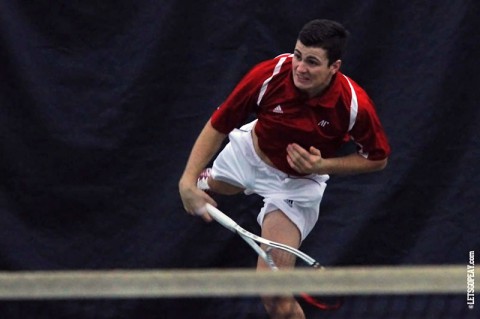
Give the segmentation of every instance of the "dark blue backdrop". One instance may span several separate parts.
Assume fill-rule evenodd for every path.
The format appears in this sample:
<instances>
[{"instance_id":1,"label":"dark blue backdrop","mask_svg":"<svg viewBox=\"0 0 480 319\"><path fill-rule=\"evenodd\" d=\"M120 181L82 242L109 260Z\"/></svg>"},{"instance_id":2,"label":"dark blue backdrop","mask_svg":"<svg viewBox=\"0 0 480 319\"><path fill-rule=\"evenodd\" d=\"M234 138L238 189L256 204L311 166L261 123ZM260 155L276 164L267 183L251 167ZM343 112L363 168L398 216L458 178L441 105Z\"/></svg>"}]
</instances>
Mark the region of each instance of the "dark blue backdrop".
<instances>
[{"instance_id":1,"label":"dark blue backdrop","mask_svg":"<svg viewBox=\"0 0 480 319\"><path fill-rule=\"evenodd\" d=\"M468 252L479 248L478 198L479 194L479 62L479 6L472 1L335 1L164 1L142 0L102 1L24 1L0 0L0 270L128 269L173 268L247 267L255 265L255 257L242 242L217 226L187 216L183 211L176 185L196 136L206 120L245 72L255 63L292 50L299 28L313 17L340 20L352 33L342 70L366 88L374 100L394 151L386 171L369 175L332 178L323 201L320 221L302 248L327 265L468 264ZM227 299L137 300L122 301L100 300L33 302L0 302L2 318L260 318L266 317L257 298ZM467 311L464 296L351 298L340 312L317 316L329 318L466 318L475 314ZM250 230L258 231L254 216L261 204L258 197L218 198L221 207ZM387 308L394 309L387 315L377 315Z\"/></svg>"}]
</instances>

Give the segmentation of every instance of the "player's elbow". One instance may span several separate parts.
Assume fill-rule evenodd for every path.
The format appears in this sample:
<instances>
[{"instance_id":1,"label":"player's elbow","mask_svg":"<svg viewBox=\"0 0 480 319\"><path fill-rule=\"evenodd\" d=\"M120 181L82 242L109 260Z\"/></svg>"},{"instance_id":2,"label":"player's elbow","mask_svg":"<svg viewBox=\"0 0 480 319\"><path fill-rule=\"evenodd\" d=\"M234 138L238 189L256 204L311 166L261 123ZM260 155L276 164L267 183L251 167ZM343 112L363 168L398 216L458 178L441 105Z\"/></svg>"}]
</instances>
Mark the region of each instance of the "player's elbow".
<instances>
[{"instance_id":1,"label":"player's elbow","mask_svg":"<svg viewBox=\"0 0 480 319\"><path fill-rule=\"evenodd\" d=\"M376 171L380 171L386 168L386 167L388 163L388 158L384 158L386 159L372 161L373 163L373 170Z\"/></svg>"}]
</instances>

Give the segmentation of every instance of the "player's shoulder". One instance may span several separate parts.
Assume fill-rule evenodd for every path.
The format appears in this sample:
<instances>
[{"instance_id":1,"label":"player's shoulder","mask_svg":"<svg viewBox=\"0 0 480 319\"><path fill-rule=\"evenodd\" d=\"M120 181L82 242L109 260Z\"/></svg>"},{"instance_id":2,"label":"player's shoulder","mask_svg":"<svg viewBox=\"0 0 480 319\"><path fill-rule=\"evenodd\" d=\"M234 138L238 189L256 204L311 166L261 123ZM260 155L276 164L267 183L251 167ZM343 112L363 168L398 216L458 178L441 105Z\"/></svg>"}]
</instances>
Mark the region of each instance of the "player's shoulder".
<instances>
[{"instance_id":1,"label":"player's shoulder","mask_svg":"<svg viewBox=\"0 0 480 319\"><path fill-rule=\"evenodd\" d=\"M276 56L276 57L266 60L263 61L257 64L254 68L257 69L273 70L276 68L279 70L283 68L291 65L293 54L289 53L284 53L282 54Z\"/></svg>"},{"instance_id":2,"label":"player's shoulder","mask_svg":"<svg viewBox=\"0 0 480 319\"><path fill-rule=\"evenodd\" d=\"M287 59L291 60L293 56L293 54L291 53L283 53L281 54L276 56L273 60Z\"/></svg>"},{"instance_id":3,"label":"player's shoulder","mask_svg":"<svg viewBox=\"0 0 480 319\"><path fill-rule=\"evenodd\" d=\"M361 90L363 91L363 89L355 80L341 72L338 72L337 77L342 86L342 87L350 89L350 88L354 88L356 90L354 91Z\"/></svg>"},{"instance_id":4,"label":"player's shoulder","mask_svg":"<svg viewBox=\"0 0 480 319\"><path fill-rule=\"evenodd\" d=\"M371 102L370 98L368 94L363 87L350 77L340 72L338 72L338 77L337 77L344 92L351 98L351 90L353 89L357 98L358 102L363 105L364 104L370 104Z\"/></svg>"},{"instance_id":5,"label":"player's shoulder","mask_svg":"<svg viewBox=\"0 0 480 319\"><path fill-rule=\"evenodd\" d=\"M287 73L291 68L291 54L285 53L270 59L261 61L252 68L249 73L249 78L257 79L263 81L272 76L277 77L282 77L282 75Z\"/></svg>"},{"instance_id":6,"label":"player's shoulder","mask_svg":"<svg viewBox=\"0 0 480 319\"><path fill-rule=\"evenodd\" d=\"M292 60L294 55L291 53L284 53L277 56L271 60L272 64L275 64L275 68L280 69L289 69L291 66Z\"/></svg>"}]
</instances>

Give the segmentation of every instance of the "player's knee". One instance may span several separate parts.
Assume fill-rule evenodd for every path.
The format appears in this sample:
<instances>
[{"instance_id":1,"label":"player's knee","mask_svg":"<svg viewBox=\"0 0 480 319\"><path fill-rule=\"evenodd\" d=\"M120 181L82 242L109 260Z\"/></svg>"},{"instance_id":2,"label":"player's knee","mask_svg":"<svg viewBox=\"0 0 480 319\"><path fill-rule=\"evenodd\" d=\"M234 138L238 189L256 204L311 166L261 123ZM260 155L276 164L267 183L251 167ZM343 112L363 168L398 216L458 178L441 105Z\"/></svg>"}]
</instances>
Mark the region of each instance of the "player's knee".
<instances>
[{"instance_id":1,"label":"player's knee","mask_svg":"<svg viewBox=\"0 0 480 319\"><path fill-rule=\"evenodd\" d=\"M300 306L293 297L262 297L262 302L265 308L271 319L305 319L304 313Z\"/></svg>"}]
</instances>

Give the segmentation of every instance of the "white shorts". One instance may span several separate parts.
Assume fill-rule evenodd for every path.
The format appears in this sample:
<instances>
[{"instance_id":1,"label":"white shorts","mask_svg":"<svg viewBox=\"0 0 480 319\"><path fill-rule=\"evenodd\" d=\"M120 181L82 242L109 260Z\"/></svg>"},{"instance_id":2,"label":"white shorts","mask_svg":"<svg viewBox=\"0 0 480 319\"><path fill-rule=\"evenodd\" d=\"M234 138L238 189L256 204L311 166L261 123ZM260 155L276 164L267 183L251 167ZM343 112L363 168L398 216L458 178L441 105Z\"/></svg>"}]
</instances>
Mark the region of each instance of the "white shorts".
<instances>
[{"instance_id":1,"label":"white shorts","mask_svg":"<svg viewBox=\"0 0 480 319\"><path fill-rule=\"evenodd\" d=\"M223 181L245 189L247 195L255 193L263 197L264 205L259 214L257 220L261 227L266 214L278 209L288 216L301 232L302 240L306 238L317 222L320 209L320 205L329 175L314 174L300 177L296 176L291 176L263 162L254 150L251 132L255 121L244 126L240 129L236 129L229 134L230 141L220 153L213 163L212 172L213 179Z\"/></svg>"}]
</instances>

